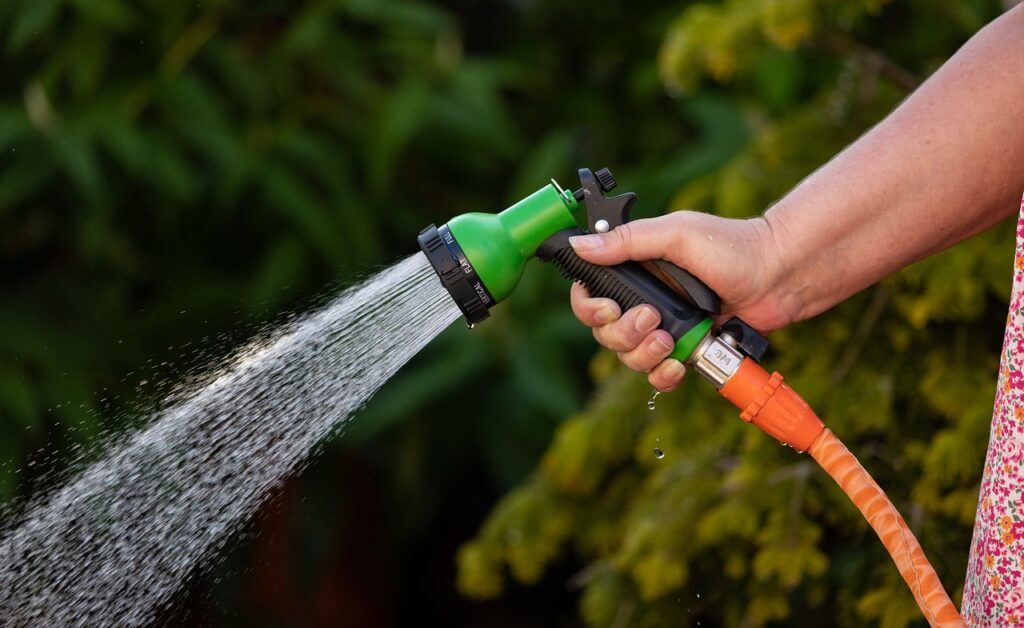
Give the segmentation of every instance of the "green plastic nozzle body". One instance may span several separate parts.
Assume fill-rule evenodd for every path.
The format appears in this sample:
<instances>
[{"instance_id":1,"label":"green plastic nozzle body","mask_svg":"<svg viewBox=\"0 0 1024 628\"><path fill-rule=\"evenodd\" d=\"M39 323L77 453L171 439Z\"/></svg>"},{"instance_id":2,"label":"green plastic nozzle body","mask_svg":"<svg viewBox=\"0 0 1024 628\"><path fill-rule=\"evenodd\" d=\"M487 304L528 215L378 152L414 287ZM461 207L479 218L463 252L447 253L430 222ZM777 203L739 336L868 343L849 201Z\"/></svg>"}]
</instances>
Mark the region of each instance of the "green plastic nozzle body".
<instances>
[{"instance_id":1,"label":"green plastic nozzle body","mask_svg":"<svg viewBox=\"0 0 1024 628\"><path fill-rule=\"evenodd\" d=\"M510 295L518 283L527 261L533 257L542 242L558 231L577 226L575 215L581 208L573 195L562 192L550 184L497 214L477 213L462 214L450 220L447 225L482 282L496 302L501 301Z\"/></svg>"}]
</instances>

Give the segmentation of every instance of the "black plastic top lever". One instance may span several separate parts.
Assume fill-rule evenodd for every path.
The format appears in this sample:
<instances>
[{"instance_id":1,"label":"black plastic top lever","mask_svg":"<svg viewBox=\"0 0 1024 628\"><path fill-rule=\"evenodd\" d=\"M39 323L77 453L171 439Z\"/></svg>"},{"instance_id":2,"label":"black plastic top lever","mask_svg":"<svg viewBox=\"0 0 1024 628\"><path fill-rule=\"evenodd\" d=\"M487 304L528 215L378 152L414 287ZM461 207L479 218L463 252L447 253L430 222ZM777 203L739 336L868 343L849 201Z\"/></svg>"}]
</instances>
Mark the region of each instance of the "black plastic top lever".
<instances>
[{"instance_id":1,"label":"black plastic top lever","mask_svg":"<svg viewBox=\"0 0 1024 628\"><path fill-rule=\"evenodd\" d=\"M631 210L637 199L636 193L630 192L611 197L606 194L616 187L617 183L608 168L601 168L595 175L587 168L581 168L578 172L582 187L574 195L578 201L584 203L587 216L587 231L591 233L604 233L628 222Z\"/></svg>"},{"instance_id":2,"label":"black plastic top lever","mask_svg":"<svg viewBox=\"0 0 1024 628\"><path fill-rule=\"evenodd\" d=\"M629 192L613 196L606 195L618 185L608 167L593 173L588 168L580 168L579 175L582 187L574 193L575 198L585 205L587 217L587 231L591 233L605 233L629 221L631 210L637 199L636 193ZM666 260L651 260L649 268L663 282L699 308L709 313L719 313L721 309L721 301L719 296L699 279L689 272Z\"/></svg>"}]
</instances>

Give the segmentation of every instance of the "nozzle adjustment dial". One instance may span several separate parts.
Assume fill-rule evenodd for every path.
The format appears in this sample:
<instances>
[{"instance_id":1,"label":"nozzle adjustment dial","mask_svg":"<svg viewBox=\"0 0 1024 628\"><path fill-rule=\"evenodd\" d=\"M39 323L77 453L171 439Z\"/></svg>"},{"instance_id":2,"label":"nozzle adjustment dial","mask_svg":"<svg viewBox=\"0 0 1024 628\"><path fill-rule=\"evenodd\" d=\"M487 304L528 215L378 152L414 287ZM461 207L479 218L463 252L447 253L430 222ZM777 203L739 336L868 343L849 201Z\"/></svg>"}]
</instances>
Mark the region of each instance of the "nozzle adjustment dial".
<instances>
[{"instance_id":1,"label":"nozzle adjustment dial","mask_svg":"<svg viewBox=\"0 0 1024 628\"><path fill-rule=\"evenodd\" d=\"M598 170L595 174L602 190L607 193L613 190L618 185L609 168L606 167Z\"/></svg>"}]
</instances>

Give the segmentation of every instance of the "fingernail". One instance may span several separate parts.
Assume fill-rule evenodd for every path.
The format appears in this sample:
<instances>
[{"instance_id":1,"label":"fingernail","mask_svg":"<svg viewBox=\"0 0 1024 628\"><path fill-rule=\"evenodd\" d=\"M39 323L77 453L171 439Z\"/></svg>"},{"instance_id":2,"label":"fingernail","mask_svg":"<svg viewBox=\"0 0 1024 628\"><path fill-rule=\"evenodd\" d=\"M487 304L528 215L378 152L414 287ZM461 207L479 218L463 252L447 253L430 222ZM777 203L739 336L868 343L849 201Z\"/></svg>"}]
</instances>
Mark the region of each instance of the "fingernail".
<instances>
[{"instance_id":1,"label":"fingernail","mask_svg":"<svg viewBox=\"0 0 1024 628\"><path fill-rule=\"evenodd\" d=\"M638 314L635 320L635 326L636 330L642 332L651 330L657 323L657 316L653 310L653 309L644 306Z\"/></svg>"},{"instance_id":2,"label":"fingernail","mask_svg":"<svg viewBox=\"0 0 1024 628\"><path fill-rule=\"evenodd\" d=\"M603 246L603 241L601 237L597 235L582 235L580 236L574 236L569 238L570 245L577 251L587 251L599 249Z\"/></svg>"},{"instance_id":3,"label":"fingernail","mask_svg":"<svg viewBox=\"0 0 1024 628\"><path fill-rule=\"evenodd\" d=\"M659 333L655 338L651 348L653 354L662 355L667 353L673 348Z\"/></svg>"},{"instance_id":4,"label":"fingernail","mask_svg":"<svg viewBox=\"0 0 1024 628\"><path fill-rule=\"evenodd\" d=\"M610 307L601 307L595 314L595 320L600 323L604 324L612 322L618 318L616 314Z\"/></svg>"},{"instance_id":5,"label":"fingernail","mask_svg":"<svg viewBox=\"0 0 1024 628\"><path fill-rule=\"evenodd\" d=\"M683 363L674 359L667 359L668 365L666 368L668 376L674 378L683 376L686 370Z\"/></svg>"}]
</instances>

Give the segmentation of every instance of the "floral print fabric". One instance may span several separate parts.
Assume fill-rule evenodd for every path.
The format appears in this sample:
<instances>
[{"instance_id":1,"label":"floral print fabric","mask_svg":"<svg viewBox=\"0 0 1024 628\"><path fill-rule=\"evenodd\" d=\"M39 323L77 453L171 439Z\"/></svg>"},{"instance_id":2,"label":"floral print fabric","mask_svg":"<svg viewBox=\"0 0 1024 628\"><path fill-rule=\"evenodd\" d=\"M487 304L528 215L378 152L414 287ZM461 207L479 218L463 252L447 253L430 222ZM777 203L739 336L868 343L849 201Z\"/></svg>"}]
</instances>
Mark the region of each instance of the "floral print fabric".
<instances>
[{"instance_id":1,"label":"floral print fabric","mask_svg":"<svg viewBox=\"0 0 1024 628\"><path fill-rule=\"evenodd\" d=\"M1024 200L1022 200L1020 217L1018 221L1012 292L1002 351L989 444L981 486L962 605L961 615L969 626L1012 626L1024 623L1024 505L1021 498L1024 485Z\"/></svg>"}]
</instances>

